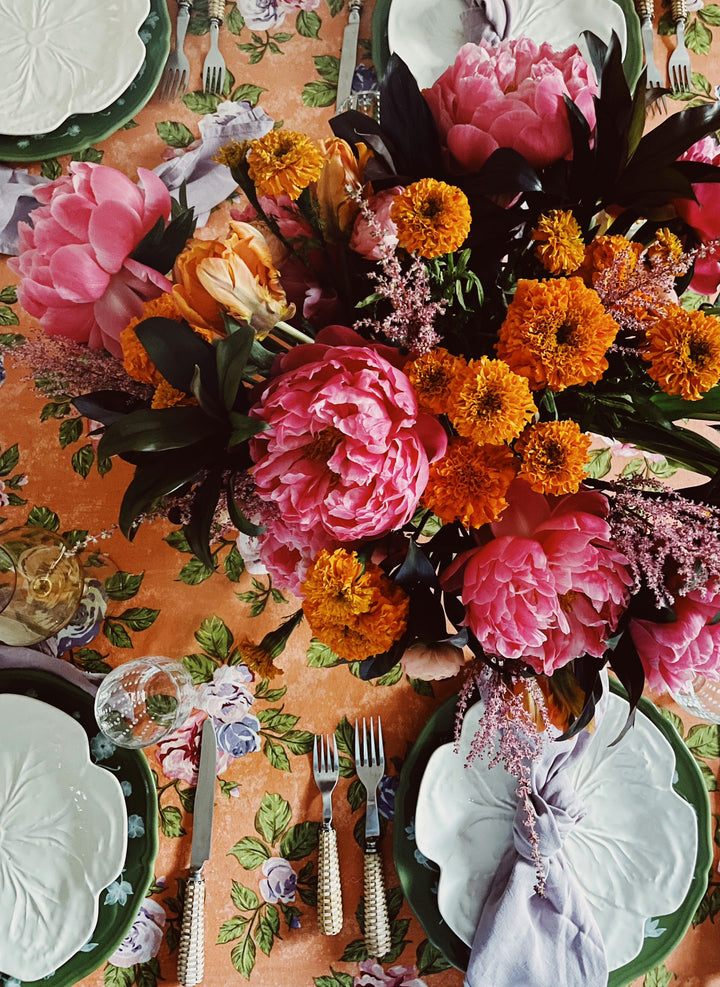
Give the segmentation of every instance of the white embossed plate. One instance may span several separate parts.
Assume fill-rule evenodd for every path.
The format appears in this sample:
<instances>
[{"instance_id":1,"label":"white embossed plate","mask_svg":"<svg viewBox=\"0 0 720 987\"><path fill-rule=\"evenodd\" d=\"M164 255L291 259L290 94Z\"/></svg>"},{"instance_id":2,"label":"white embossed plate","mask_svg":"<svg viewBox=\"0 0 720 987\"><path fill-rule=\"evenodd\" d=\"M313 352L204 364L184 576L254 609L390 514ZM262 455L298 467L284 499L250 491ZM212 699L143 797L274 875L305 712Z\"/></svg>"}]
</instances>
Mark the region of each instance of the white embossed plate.
<instances>
[{"instance_id":1,"label":"white embossed plate","mask_svg":"<svg viewBox=\"0 0 720 987\"><path fill-rule=\"evenodd\" d=\"M88 941L97 920L99 894L119 875L125 859L127 840L127 821L123 791L115 776L91 762L86 733L80 724L60 710L27 696L0 694L0 971L21 981L35 981L53 972Z\"/></svg>"},{"instance_id":2,"label":"white embossed plate","mask_svg":"<svg viewBox=\"0 0 720 987\"><path fill-rule=\"evenodd\" d=\"M98 112L111 104L132 82L145 60L145 46L137 32L151 9L148 0L0 0L0 62L3 67L3 98L0 104L0 134L11 135L43 134L53 130L72 114Z\"/></svg>"},{"instance_id":3,"label":"white embossed plate","mask_svg":"<svg viewBox=\"0 0 720 987\"><path fill-rule=\"evenodd\" d=\"M698 824L693 807L673 790L676 763L673 748L660 730L640 711L633 729L614 747L608 746L619 735L627 716L627 701L610 693L607 711L584 756L572 765L573 782L587 806L587 815L568 837L561 852L582 885L605 942L610 970L616 970L633 960L643 948L646 920L674 912L685 900L695 872L698 849ZM500 767L488 769L487 761L477 758L469 768L465 767L467 753L483 709L479 703L466 714L458 754L450 743L438 747L431 756L420 785L415 820L415 836L419 851L439 865L438 909L448 926L465 943L471 945L481 908L497 865L512 840L516 782Z\"/></svg>"}]
</instances>

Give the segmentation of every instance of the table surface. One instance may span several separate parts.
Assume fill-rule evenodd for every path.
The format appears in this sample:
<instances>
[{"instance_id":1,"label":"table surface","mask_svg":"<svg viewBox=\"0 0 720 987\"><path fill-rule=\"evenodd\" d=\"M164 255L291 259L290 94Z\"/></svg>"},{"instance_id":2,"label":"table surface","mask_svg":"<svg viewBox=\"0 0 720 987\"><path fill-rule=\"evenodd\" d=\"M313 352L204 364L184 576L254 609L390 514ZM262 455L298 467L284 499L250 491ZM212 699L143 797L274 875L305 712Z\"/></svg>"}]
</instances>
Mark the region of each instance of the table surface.
<instances>
[{"instance_id":1,"label":"table surface","mask_svg":"<svg viewBox=\"0 0 720 987\"><path fill-rule=\"evenodd\" d=\"M386 815L392 817L392 793L408 749L428 718L458 683L413 684L398 671L373 684L355 678L346 667L322 668L306 657L310 632L301 625L278 662L283 673L264 687L257 678L249 685L256 697L250 712L258 717L262 749L228 761L217 796L212 855L207 867L206 984L215 987L245 982L276 987L350 987L354 984L459 987L464 979L458 970L445 969L401 895L392 862L390 817L383 845L388 885L393 891L393 949L382 968L364 976L359 963L366 958L356 914L362 898L362 851L354 835L364 815L351 777L341 779L334 796L345 905L344 927L337 937L320 936L313 901L317 867L316 846L300 846L286 866L294 871L283 903L267 890L260 865L252 867L237 847L262 844L259 857L280 857L282 835L293 825L320 820L321 802L310 772L309 735L332 732L345 720L382 715L389 777ZM101 634L87 646L64 656L79 668L113 666L143 653L193 657L198 668L211 669L231 659L233 648L257 641L295 608L265 577L242 572L234 546L222 545L217 573L211 574L179 544L170 525L157 523L143 527L131 544L116 530L100 545L119 571L131 574L129 598L112 601ZM34 389L26 367L13 362L0 392L0 512L7 527L33 520L66 532L84 528L95 534L112 527L130 471L119 461L102 477L93 465L94 441L85 431L78 435ZM327 123L334 109L334 75L348 9L344 0L305 0L303 12L290 11L261 31L239 26L235 3L228 3L220 44L234 80L232 94L250 94L272 118L318 138L330 135ZM87 985L175 985L180 893L189 862L192 818L188 810L188 755L160 758L152 747L147 754L158 780L160 843L152 897L165 914L162 941L134 967L116 968L106 964L82 982ZM137 167L154 168L173 151L174 134L197 136L200 114L213 110L217 101L201 96L200 72L209 37L202 33L187 38L192 70L187 100L168 104L154 96L130 126L90 150L88 158L116 167L135 179ZM665 964L637 984L720 986L720 938L712 921L720 908L720 881L715 873L697 922ZM696 90L706 98L720 78L720 7L697 0L688 20ZM665 701L681 719L686 739L714 788L720 756L719 728L706 727ZM17 281L0 257L0 316L5 332L33 335L37 328L4 290ZM361 18L360 53L369 57L373 3L366 1ZM664 64L675 38L656 37L656 55ZM66 169L69 158L29 166L32 172ZM239 10L272 9L273 4L247 0ZM223 213L212 217L210 230L224 229ZM720 813L720 801L711 793L713 813ZM205 12L204 0L197 0L196 14Z\"/></svg>"}]
</instances>

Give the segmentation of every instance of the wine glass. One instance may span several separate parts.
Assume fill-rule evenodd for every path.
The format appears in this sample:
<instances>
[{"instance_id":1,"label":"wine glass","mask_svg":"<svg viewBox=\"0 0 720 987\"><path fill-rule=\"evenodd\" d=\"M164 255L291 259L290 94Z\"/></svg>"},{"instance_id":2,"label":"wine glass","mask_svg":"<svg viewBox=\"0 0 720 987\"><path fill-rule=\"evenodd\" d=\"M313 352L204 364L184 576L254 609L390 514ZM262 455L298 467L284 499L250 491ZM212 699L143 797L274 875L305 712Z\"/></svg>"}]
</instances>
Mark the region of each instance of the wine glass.
<instances>
[{"instance_id":1,"label":"wine glass","mask_svg":"<svg viewBox=\"0 0 720 987\"><path fill-rule=\"evenodd\" d=\"M76 554L58 534L41 527L17 527L0 534L0 642L13 646L26 646L36 644L52 636L68 624L78 607L84 588L84 572Z\"/></svg>"},{"instance_id":2,"label":"wine glass","mask_svg":"<svg viewBox=\"0 0 720 987\"><path fill-rule=\"evenodd\" d=\"M193 709L196 692L191 675L181 662L167 657L149 656L127 662L115 668L101 681L95 700L95 714L97 722L104 735L120 747L141 748L157 743L182 725Z\"/></svg>"},{"instance_id":3,"label":"wine glass","mask_svg":"<svg viewBox=\"0 0 720 987\"><path fill-rule=\"evenodd\" d=\"M701 675L696 675L693 679L685 683L680 688L671 690L672 697L679 706L699 718L714 723L720 723L720 682L709 680Z\"/></svg>"}]
</instances>

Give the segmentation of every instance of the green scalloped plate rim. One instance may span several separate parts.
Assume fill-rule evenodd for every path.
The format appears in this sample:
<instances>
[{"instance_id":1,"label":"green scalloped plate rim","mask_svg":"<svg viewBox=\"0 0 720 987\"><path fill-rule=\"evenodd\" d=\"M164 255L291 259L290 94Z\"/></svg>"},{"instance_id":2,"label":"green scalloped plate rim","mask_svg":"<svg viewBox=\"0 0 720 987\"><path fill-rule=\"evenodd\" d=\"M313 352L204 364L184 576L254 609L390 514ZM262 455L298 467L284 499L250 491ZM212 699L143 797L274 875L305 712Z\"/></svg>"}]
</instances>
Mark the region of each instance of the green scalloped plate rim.
<instances>
[{"instance_id":1,"label":"green scalloped plate rim","mask_svg":"<svg viewBox=\"0 0 720 987\"><path fill-rule=\"evenodd\" d=\"M627 30L627 47L623 65L629 86L633 90L642 69L643 60L640 25L632 0L614 0L622 9L626 20ZM387 37L387 26L392 0L376 0L372 23L372 60L380 79L384 73L390 54Z\"/></svg>"},{"instance_id":2,"label":"green scalloped plate rim","mask_svg":"<svg viewBox=\"0 0 720 987\"><path fill-rule=\"evenodd\" d=\"M71 115L54 131L40 135L18 136L0 135L0 161L19 162L32 162L74 153L105 139L126 125L147 103L157 87L170 47L171 22L166 0L151 0L148 16L138 32L146 48L145 60L134 79L122 94L104 110L94 113Z\"/></svg>"},{"instance_id":3,"label":"green scalloped plate rim","mask_svg":"<svg viewBox=\"0 0 720 987\"><path fill-rule=\"evenodd\" d=\"M32 982L22 981L22 987L70 987L91 974L108 959L129 932L152 883L158 846L156 786L146 758L141 751L117 748L107 757L95 762L109 769L121 781L127 781L133 788L126 798L128 815L139 815L144 824L144 834L128 840L127 856L121 877L133 885L133 893L124 904L100 906L97 923L90 940L97 943L93 949L78 952L48 977ZM90 738L100 733L95 719L93 697L71 682L44 670L27 668L2 668L0 672L0 692L32 696L68 713L79 721Z\"/></svg>"},{"instance_id":4,"label":"green scalloped plate rim","mask_svg":"<svg viewBox=\"0 0 720 987\"><path fill-rule=\"evenodd\" d=\"M408 904L420 922L429 940L455 968L466 970L470 954L470 948L459 939L442 918L437 908L437 881L439 870L433 863L430 870L415 858L414 820L419 788L428 760L436 748L454 740L454 716L457 697L452 695L428 720L404 763L395 802L393 845L395 865L402 889ZM630 962L610 973L607 987L625 987L662 963L683 938L706 890L713 859L710 802L700 768L675 728L650 701L641 699L638 707L663 734L675 752L678 778L674 789L696 809L698 828L698 850L693 877L686 899L672 915L656 916L659 926L665 929L661 936L645 939L641 952ZM624 690L612 679L610 690L626 698Z\"/></svg>"}]
</instances>

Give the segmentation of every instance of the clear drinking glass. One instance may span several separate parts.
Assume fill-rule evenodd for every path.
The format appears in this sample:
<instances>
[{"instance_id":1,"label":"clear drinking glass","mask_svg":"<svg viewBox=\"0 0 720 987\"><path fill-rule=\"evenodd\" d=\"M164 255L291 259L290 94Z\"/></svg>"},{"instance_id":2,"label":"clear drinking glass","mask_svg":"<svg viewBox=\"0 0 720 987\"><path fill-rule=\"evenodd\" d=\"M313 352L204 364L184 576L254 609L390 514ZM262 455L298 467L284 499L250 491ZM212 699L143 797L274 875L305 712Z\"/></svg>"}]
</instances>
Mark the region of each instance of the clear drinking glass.
<instances>
[{"instance_id":1,"label":"clear drinking glass","mask_svg":"<svg viewBox=\"0 0 720 987\"><path fill-rule=\"evenodd\" d=\"M129 748L142 748L159 742L183 724L193 708L196 691L190 674L180 661L166 657L152 656L134 660L118 666L102 680L95 699L95 716L101 731L118 746Z\"/></svg>"},{"instance_id":2,"label":"clear drinking glass","mask_svg":"<svg viewBox=\"0 0 720 987\"><path fill-rule=\"evenodd\" d=\"M38 643L52 636L68 624L78 608L84 590L84 570L77 556L60 536L42 527L20 527L0 533L0 643L13 646L26 646Z\"/></svg>"},{"instance_id":3,"label":"clear drinking glass","mask_svg":"<svg viewBox=\"0 0 720 987\"><path fill-rule=\"evenodd\" d=\"M339 112L345 112L351 110L355 110L374 119L379 121L380 111L380 93L376 90L362 90L364 91L354 92L344 100Z\"/></svg>"},{"instance_id":4,"label":"clear drinking glass","mask_svg":"<svg viewBox=\"0 0 720 987\"><path fill-rule=\"evenodd\" d=\"M672 697L679 706L701 719L714 723L720 723L720 682L708 680L703 675L697 675L681 689L670 692Z\"/></svg>"}]
</instances>

